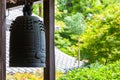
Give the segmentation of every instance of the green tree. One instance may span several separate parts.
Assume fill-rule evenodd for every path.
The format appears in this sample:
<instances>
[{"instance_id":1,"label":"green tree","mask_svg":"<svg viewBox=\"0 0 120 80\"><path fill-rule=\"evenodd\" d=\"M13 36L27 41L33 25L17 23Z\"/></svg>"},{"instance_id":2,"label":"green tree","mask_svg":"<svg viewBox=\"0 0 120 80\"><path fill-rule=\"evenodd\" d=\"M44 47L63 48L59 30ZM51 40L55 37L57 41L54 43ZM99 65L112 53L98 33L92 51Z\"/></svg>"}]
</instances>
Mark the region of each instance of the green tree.
<instances>
[{"instance_id":1,"label":"green tree","mask_svg":"<svg viewBox=\"0 0 120 80\"><path fill-rule=\"evenodd\" d=\"M77 43L78 47L78 61L80 61L80 36L84 31L85 27L84 16L80 13L78 13L72 16L67 16L65 19L66 27L64 28L68 30L65 30L72 34L75 34L71 36L77 35L76 36L78 37L76 37L78 41L78 45ZM78 62L78 67L80 63L81 62Z\"/></svg>"},{"instance_id":2,"label":"green tree","mask_svg":"<svg viewBox=\"0 0 120 80\"><path fill-rule=\"evenodd\" d=\"M61 16L57 15L56 19L61 20L67 16L70 16L77 13L77 12L82 13L85 17L89 17L90 14L94 14L93 15L97 13L99 13L105 9L108 5L116 3L120 3L120 0L57 0L57 9L61 12L62 12Z\"/></svg>"},{"instance_id":3,"label":"green tree","mask_svg":"<svg viewBox=\"0 0 120 80\"><path fill-rule=\"evenodd\" d=\"M78 57L79 60L80 56L80 35L84 32L85 28L85 24L84 17L81 13L76 13L76 14L71 16L67 16L65 19L65 24L66 24L62 31L56 32L55 37L55 42L57 46L58 47L67 54L77 57Z\"/></svg>"},{"instance_id":4,"label":"green tree","mask_svg":"<svg viewBox=\"0 0 120 80\"><path fill-rule=\"evenodd\" d=\"M86 27L84 34L81 34L80 38L81 42L83 42L80 47L81 51L81 59L86 59L90 61L90 63L92 63L98 61L105 64L108 63L118 60L120 57L120 40L119 36L120 30L120 0L81 0L57 0L57 9L59 13L60 14L56 14L56 20L65 22L66 26L66 27L63 28L63 31L57 33L61 38L62 39L61 41L65 39L65 44L62 45L68 45L65 47L61 47L61 45L58 41L59 45L56 46L59 46L61 50L73 56L77 57L76 52L77 54L78 47L75 46L78 46L78 35L76 35L77 31L74 30L77 30L79 31L83 29L81 29L75 26L79 24L78 22L77 24L77 19L74 19L73 18L73 14L75 17L76 13L79 13L83 15L83 19ZM82 17L78 18L79 19L82 19L80 18ZM57 39L59 40L58 36ZM69 45L67 44L68 42L69 44Z\"/></svg>"},{"instance_id":5,"label":"green tree","mask_svg":"<svg viewBox=\"0 0 120 80\"><path fill-rule=\"evenodd\" d=\"M82 50L81 55L83 59L88 59L91 63L97 61L98 61L105 64L108 63L118 60L120 57L120 36L119 38L120 34L120 5L118 4L114 4L107 6L106 9L99 14L95 14L91 19L88 19L87 24L87 28L85 33L81 36L83 43L81 49L82 47Z\"/></svg>"}]
</instances>

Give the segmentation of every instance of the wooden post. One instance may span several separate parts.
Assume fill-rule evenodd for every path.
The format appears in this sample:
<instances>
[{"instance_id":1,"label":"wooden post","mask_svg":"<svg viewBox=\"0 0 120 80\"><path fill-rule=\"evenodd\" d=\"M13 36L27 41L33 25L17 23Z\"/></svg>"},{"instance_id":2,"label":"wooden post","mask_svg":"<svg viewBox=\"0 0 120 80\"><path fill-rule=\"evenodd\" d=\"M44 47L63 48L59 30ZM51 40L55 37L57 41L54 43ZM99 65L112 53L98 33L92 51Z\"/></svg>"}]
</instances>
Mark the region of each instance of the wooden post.
<instances>
[{"instance_id":1,"label":"wooden post","mask_svg":"<svg viewBox=\"0 0 120 80\"><path fill-rule=\"evenodd\" d=\"M46 28L46 68L44 70L44 80L55 80L55 61L54 46L54 0L43 0L44 2L43 1L44 5L43 3L44 13L44 25Z\"/></svg>"},{"instance_id":2,"label":"wooden post","mask_svg":"<svg viewBox=\"0 0 120 80\"><path fill-rule=\"evenodd\" d=\"M5 16L6 4L6 0L0 0L0 80L6 80L6 63L5 59L6 61L5 56L6 58L5 51L6 53L5 49L6 51L5 46L5 41L6 43L5 36L5 23L6 25L5 19L6 21Z\"/></svg>"}]
</instances>

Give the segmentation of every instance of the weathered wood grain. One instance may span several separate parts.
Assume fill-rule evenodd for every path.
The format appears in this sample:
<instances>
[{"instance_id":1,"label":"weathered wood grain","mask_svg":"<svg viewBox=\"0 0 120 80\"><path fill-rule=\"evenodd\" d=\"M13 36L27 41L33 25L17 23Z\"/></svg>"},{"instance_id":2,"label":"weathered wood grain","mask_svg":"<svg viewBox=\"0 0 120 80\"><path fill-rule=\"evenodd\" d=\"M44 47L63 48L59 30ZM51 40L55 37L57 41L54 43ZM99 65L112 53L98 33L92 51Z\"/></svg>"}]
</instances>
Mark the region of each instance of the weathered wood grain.
<instances>
[{"instance_id":1,"label":"weathered wood grain","mask_svg":"<svg viewBox=\"0 0 120 80\"><path fill-rule=\"evenodd\" d=\"M6 0L0 0L0 80L6 80L6 64L5 59L6 55L5 57L6 53L4 52L6 52L5 47L5 41L6 43L5 36L5 25L6 21L5 16L6 4Z\"/></svg>"},{"instance_id":2,"label":"weathered wood grain","mask_svg":"<svg viewBox=\"0 0 120 80\"><path fill-rule=\"evenodd\" d=\"M54 46L54 0L44 0L44 25L46 28L46 68L44 70L44 80L55 80L55 61Z\"/></svg>"}]
</instances>

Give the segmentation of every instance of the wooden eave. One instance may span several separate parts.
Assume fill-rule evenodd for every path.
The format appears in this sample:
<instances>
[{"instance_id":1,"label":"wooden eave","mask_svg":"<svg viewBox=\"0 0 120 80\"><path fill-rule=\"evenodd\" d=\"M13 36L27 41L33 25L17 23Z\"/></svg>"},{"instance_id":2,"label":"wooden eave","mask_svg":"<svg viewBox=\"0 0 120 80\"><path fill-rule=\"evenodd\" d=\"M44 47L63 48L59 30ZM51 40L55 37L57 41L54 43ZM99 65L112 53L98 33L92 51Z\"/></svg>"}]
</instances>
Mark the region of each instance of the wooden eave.
<instances>
[{"instance_id":1,"label":"wooden eave","mask_svg":"<svg viewBox=\"0 0 120 80\"><path fill-rule=\"evenodd\" d=\"M22 5L23 5L25 0L7 0L6 3L6 8L10 8L15 7ZM32 2L37 3L41 3L43 1L41 0L35 0Z\"/></svg>"}]
</instances>

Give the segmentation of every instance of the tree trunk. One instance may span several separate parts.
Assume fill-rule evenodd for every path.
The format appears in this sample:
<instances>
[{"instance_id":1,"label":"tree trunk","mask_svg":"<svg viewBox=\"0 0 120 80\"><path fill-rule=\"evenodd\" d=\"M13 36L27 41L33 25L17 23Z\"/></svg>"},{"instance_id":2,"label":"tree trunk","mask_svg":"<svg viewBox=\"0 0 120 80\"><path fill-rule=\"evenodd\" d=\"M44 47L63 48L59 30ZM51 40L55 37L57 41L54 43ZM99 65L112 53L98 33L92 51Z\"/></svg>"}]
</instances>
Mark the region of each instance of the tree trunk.
<instances>
[{"instance_id":1,"label":"tree trunk","mask_svg":"<svg viewBox=\"0 0 120 80\"><path fill-rule=\"evenodd\" d=\"M80 36L78 39L78 67L80 67Z\"/></svg>"}]
</instances>

